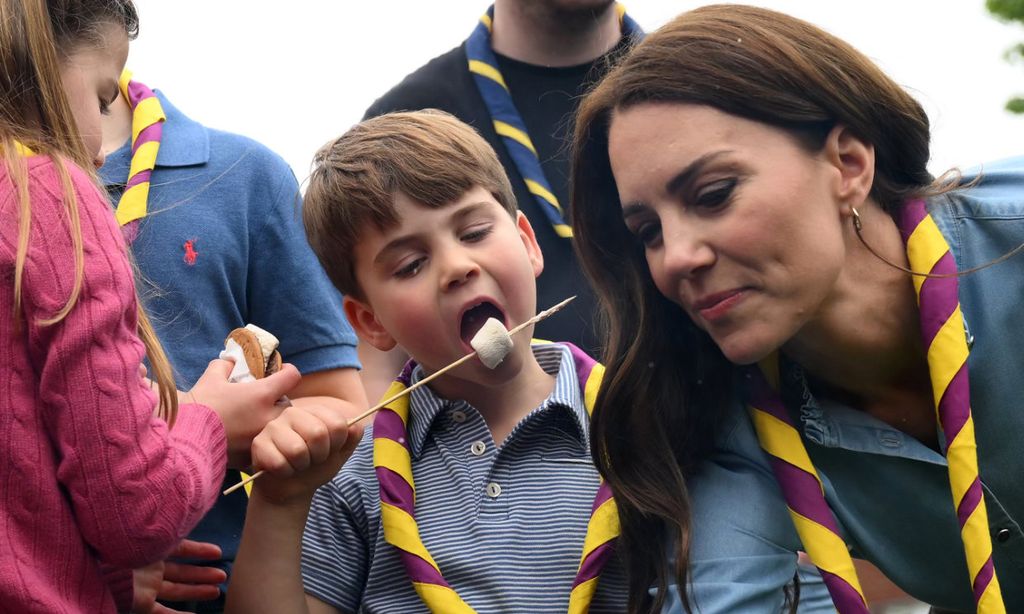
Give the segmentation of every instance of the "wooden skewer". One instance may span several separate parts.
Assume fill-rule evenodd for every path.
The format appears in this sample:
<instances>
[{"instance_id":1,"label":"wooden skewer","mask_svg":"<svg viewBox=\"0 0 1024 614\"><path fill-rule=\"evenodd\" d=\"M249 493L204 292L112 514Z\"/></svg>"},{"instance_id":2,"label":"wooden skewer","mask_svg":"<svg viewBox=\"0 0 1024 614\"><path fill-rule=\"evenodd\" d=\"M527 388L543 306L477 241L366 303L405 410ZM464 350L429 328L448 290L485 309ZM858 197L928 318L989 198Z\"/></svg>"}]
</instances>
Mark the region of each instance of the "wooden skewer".
<instances>
[{"instance_id":1,"label":"wooden skewer","mask_svg":"<svg viewBox=\"0 0 1024 614\"><path fill-rule=\"evenodd\" d=\"M477 352L473 351L394 395L382 401L358 416L349 419L348 426L354 425L377 412L399 398L408 394L436 378L475 357ZM561 309L577 297L574 295L547 309L538 313L533 317L508 331L509 336L519 332L528 326L536 323L548 317ZM242 481L224 490L222 494L227 495L250 483L262 475L266 471L260 470Z\"/></svg>"}]
</instances>

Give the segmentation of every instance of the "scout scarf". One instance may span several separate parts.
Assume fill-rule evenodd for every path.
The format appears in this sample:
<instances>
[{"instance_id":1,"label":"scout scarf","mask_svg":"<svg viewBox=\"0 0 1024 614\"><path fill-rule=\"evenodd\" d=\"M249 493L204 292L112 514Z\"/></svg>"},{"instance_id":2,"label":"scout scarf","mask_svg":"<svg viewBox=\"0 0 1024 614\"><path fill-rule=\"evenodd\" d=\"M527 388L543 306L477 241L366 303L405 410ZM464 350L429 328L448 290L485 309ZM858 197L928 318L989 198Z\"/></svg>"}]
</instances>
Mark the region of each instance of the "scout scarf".
<instances>
[{"instance_id":1,"label":"scout scarf","mask_svg":"<svg viewBox=\"0 0 1024 614\"><path fill-rule=\"evenodd\" d=\"M132 73L126 69L119 79L119 88L132 110L132 132L130 169L125 189L117 205L115 214L119 225L124 226L147 215L147 205L151 176L155 165L163 128L166 117L159 100L150 88L136 81L131 80Z\"/></svg>"},{"instance_id":2,"label":"scout scarf","mask_svg":"<svg viewBox=\"0 0 1024 614\"><path fill-rule=\"evenodd\" d=\"M566 238L572 238L572 228L564 221L563 211L545 176L536 150L529 136L498 66L491 44L492 21L494 10L492 5L481 18L479 23L465 44L468 66L493 122L494 127L527 187L559 236ZM623 37L639 37L642 33L640 27L626 14L623 6L617 3L616 7Z\"/></svg>"},{"instance_id":3,"label":"scout scarf","mask_svg":"<svg viewBox=\"0 0 1024 614\"><path fill-rule=\"evenodd\" d=\"M385 540L398 549L404 566L420 598L433 614L471 614L475 612L445 581L438 566L421 540L415 518L415 492L407 428L409 416L409 395L404 395L379 411L373 424L373 450L375 471L380 484L381 514ZM620 530L618 514L610 487L602 480L596 495L584 542L583 554L571 592L568 610L570 614L585 614L595 593L600 572L611 555ZM574 346L567 344L572 353L587 412L591 413L605 368ZM385 398L398 394L410 385L415 362L410 361L387 392Z\"/></svg>"},{"instance_id":4,"label":"scout scarf","mask_svg":"<svg viewBox=\"0 0 1024 614\"><path fill-rule=\"evenodd\" d=\"M898 223L905 238L910 269L925 272L942 277L913 276L939 424L945 436L949 477L978 614L1006 613L994 568L986 507L980 482L973 422L971 415L967 366L968 346L959 302L956 263L945 240L921 199L904 205ZM840 614L869 612L849 554L824 495L823 487L796 428L779 396L777 354L758 366L745 369L751 413L761 445L767 453L806 552L820 572Z\"/></svg>"}]
</instances>

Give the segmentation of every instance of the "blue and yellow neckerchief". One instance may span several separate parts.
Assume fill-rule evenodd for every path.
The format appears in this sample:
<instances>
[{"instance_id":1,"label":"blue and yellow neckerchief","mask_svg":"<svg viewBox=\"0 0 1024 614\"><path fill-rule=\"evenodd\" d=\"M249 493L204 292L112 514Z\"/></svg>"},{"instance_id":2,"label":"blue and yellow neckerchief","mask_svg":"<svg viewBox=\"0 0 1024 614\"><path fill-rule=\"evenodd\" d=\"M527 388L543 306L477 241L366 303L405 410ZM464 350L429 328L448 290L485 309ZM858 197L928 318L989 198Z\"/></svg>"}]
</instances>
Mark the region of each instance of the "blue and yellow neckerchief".
<instances>
[{"instance_id":1,"label":"blue and yellow neckerchief","mask_svg":"<svg viewBox=\"0 0 1024 614\"><path fill-rule=\"evenodd\" d=\"M492 5L481 18L479 23L465 44L468 66L489 113L496 131L526 184L527 189L534 197L559 236L566 238L572 238L572 229L565 221L562 209L545 176L537 153L501 73L492 47L491 36L494 9ZM640 37L643 33L638 24L625 13L625 8L620 4L616 4L623 37Z\"/></svg>"}]
</instances>

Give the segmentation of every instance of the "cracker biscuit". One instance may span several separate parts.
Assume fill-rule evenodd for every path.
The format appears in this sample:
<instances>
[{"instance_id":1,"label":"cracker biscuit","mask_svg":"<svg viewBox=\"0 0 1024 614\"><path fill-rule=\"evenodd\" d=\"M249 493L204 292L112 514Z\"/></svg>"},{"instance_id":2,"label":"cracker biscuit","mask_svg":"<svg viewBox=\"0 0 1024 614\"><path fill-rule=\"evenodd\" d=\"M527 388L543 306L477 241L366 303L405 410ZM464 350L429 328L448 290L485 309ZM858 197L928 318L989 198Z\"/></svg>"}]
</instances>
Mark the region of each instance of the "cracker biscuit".
<instances>
[{"instance_id":1,"label":"cracker biscuit","mask_svg":"<svg viewBox=\"0 0 1024 614\"><path fill-rule=\"evenodd\" d=\"M243 355L250 372L257 380L278 371L282 365L282 357L278 351L274 350L269 357L264 357L260 342L255 333L245 328L236 328L229 333L228 338L235 341L242 349Z\"/></svg>"}]
</instances>

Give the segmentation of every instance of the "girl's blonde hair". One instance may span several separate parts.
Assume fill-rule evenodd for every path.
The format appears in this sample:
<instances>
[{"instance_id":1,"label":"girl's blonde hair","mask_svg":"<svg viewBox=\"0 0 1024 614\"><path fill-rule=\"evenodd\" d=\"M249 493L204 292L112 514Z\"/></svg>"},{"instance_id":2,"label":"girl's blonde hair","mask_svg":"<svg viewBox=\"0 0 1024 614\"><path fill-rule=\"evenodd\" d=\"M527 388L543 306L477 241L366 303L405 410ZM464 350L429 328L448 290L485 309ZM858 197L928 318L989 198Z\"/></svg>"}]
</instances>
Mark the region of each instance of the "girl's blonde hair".
<instances>
[{"instance_id":1,"label":"girl's blonde hair","mask_svg":"<svg viewBox=\"0 0 1024 614\"><path fill-rule=\"evenodd\" d=\"M63 320L74 307L80 295L84 271L84 255L77 199L64 161L76 164L96 179L91 156L80 137L61 80L61 62L83 45L96 44L100 41L102 29L110 24L123 27L130 39L138 33L138 16L132 0L0 0L0 83L0 150L10 189L18 196L18 240L16 248L14 279L14 322L20 326L23 277L32 219L24 147L51 159L60 179L75 261L74 284L65 304L56 314L37 323L49 326ZM172 369L138 298L138 333L145 346L153 377L158 384L160 401L157 415L172 425L177 413L178 403Z\"/></svg>"}]
</instances>

